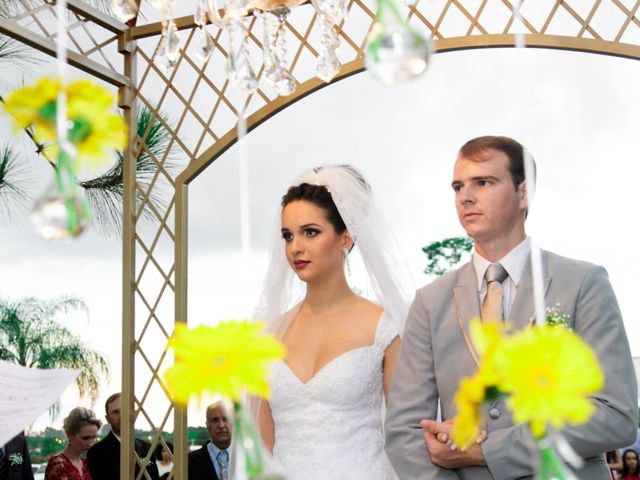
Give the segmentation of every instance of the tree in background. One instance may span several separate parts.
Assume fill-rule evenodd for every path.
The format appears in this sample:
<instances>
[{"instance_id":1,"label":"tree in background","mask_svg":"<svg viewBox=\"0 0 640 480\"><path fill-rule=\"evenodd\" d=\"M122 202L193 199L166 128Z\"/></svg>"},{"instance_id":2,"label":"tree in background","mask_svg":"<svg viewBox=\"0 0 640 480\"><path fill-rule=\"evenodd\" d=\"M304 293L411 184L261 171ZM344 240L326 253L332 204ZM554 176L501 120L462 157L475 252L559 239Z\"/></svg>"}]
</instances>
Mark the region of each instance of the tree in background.
<instances>
[{"instance_id":1,"label":"tree in background","mask_svg":"<svg viewBox=\"0 0 640 480\"><path fill-rule=\"evenodd\" d=\"M93 402L97 401L101 379L109 379L109 366L107 360L98 352L92 349L79 337L64 326L58 323L56 319L58 315L77 310L88 312L84 302L77 298L64 296L46 300L29 297L15 301L0 299L0 359L26 367L43 369L60 368L72 368L82 370L75 382L81 397L89 397ZM58 412L58 405L55 405L50 412L52 416Z\"/></svg>"},{"instance_id":2,"label":"tree in background","mask_svg":"<svg viewBox=\"0 0 640 480\"><path fill-rule=\"evenodd\" d=\"M438 241L432 242L421 249L427 255L427 265L424 271L427 275L431 275L439 277L452 270L460 263L463 257L473 249L473 241L468 237L451 237Z\"/></svg>"}]
</instances>

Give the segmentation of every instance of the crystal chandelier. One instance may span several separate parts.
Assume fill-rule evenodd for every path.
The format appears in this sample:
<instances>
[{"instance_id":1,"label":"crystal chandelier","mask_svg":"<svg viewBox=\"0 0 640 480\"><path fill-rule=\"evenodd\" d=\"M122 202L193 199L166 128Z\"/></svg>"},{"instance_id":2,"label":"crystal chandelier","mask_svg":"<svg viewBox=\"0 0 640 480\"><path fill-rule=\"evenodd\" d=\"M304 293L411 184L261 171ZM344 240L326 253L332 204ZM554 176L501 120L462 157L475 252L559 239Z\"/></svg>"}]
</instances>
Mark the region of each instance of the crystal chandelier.
<instances>
[{"instance_id":1,"label":"crystal chandelier","mask_svg":"<svg viewBox=\"0 0 640 480\"><path fill-rule=\"evenodd\" d=\"M217 0L195 0L194 22L197 26L199 39L197 55L203 64L209 59L214 48L214 41L206 28L208 23L226 31L229 41L226 70L231 84L249 95L258 89L258 78L250 62L249 47L249 31L245 23L250 12L263 24L263 43L264 80L272 85L278 96L291 95L299 84L287 69L286 24L290 10L306 0L222 0L224 9L220 9ZM366 67L382 82L388 84L419 76L426 68L430 51L428 41L413 30L402 16L394 0L377 0L376 21L369 35L369 43L366 50ZM346 16L347 0L310 0L318 15L321 32L321 42L315 68L317 77L329 83L337 74L341 67L337 54L340 43L338 35L338 25ZM162 14L162 35L155 52L155 63L169 76L175 67L179 54L180 38L173 14L174 0L151 0L151 4ZM138 8L135 0L111 0L113 11L124 23L136 17Z\"/></svg>"}]
</instances>

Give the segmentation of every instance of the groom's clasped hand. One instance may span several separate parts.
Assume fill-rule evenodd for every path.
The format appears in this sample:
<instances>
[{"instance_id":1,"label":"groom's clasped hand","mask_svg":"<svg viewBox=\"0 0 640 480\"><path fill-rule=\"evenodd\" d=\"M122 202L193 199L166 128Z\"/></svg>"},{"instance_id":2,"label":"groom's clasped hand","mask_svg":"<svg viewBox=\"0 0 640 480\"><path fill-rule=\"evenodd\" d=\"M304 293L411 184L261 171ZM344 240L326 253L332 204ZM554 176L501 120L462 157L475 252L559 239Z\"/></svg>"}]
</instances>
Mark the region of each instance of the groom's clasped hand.
<instances>
[{"instance_id":1,"label":"groom's clasped hand","mask_svg":"<svg viewBox=\"0 0 640 480\"><path fill-rule=\"evenodd\" d=\"M450 469L483 464L482 450L479 445L487 438L487 432L482 430L475 444L468 448L460 448L451 440L451 433L453 426L453 420L448 420L441 422L434 420L424 419L420 422L423 432L425 444L428 452L433 462L441 467Z\"/></svg>"}]
</instances>

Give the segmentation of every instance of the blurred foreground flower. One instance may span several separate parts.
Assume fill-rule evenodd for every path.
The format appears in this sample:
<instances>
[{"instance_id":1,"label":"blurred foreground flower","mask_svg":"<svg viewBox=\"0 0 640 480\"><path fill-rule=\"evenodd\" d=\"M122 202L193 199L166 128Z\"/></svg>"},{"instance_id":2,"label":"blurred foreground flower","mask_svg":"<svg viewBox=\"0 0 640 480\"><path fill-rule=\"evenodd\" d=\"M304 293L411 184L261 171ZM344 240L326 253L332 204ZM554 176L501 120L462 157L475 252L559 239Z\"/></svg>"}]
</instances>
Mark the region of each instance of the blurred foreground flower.
<instances>
[{"instance_id":1,"label":"blurred foreground flower","mask_svg":"<svg viewBox=\"0 0 640 480\"><path fill-rule=\"evenodd\" d=\"M246 321L229 320L214 327L203 325L190 329L184 324L178 324L168 344L175 352L175 364L165 372L165 379L175 402L185 405L193 396L200 400L207 394L225 397L233 401L234 430L232 449L234 453L231 471L233 480L286 480L273 466L268 452L263 445L252 418L242 403L245 392L265 398L270 394L267 381L269 363L285 357L285 348L270 334L262 333L263 324Z\"/></svg>"},{"instance_id":2,"label":"blurred foreground flower","mask_svg":"<svg viewBox=\"0 0 640 480\"><path fill-rule=\"evenodd\" d=\"M55 168L55 181L34 204L33 221L38 232L44 239L59 239L77 236L85 230L90 214L89 205L79 189L76 176L79 169L90 164L97 165L103 160L108 159L112 150L124 148L127 137L127 129L122 117L111 111L114 105L114 96L105 88L95 85L89 80L80 80L67 85L56 77L43 77L32 86L26 86L9 94L3 108L14 118L16 129L33 129L33 139L40 145L47 145L45 149Z\"/></svg>"},{"instance_id":3,"label":"blurred foreground flower","mask_svg":"<svg viewBox=\"0 0 640 480\"><path fill-rule=\"evenodd\" d=\"M503 322L491 322L483 323L478 317L471 320L470 331L472 340L478 354L482 357L482 361L474 377L463 378L460 383L459 388L454 398L454 403L458 412L455 422L455 427L452 433L453 441L461 447L466 448L476 441L480 433L481 416L480 411L482 403L495 398L500 394L496 387L499 380L499 376L494 364L495 353L502 341L506 327Z\"/></svg>"},{"instance_id":4,"label":"blurred foreground flower","mask_svg":"<svg viewBox=\"0 0 640 480\"><path fill-rule=\"evenodd\" d=\"M505 402L513 413L513 421L517 424L527 424L537 441L540 460L537 479L554 478L558 480L572 478L555 452L554 443L562 442L570 449L561 434L553 434L554 442L548 438L553 429L560 431L568 423L576 425L587 422L595 408L589 395L596 393L604 386L604 375L593 350L576 334L568 328L566 322L556 322L552 325L533 326L509 336L504 335L505 326L501 323L491 322L483 324L478 318L471 321L471 336L476 350L482 358L474 377L462 379L454 400L458 412L452 434L453 441L463 448L470 446L479 437L480 431L482 403L494 400L500 396L508 396Z\"/></svg>"},{"instance_id":5,"label":"blurred foreground flower","mask_svg":"<svg viewBox=\"0 0 640 480\"><path fill-rule=\"evenodd\" d=\"M502 375L497 388L509 396L507 404L513 412L515 423L529 423L534 436L538 438L544 436L548 423L557 429L562 429L566 423L577 424L585 423L595 409L588 395L598 392L604 386L604 375L592 350L577 334L565 328L542 326L529 328L515 334L502 344L495 358L496 367Z\"/></svg>"},{"instance_id":6,"label":"blurred foreground flower","mask_svg":"<svg viewBox=\"0 0 640 480\"><path fill-rule=\"evenodd\" d=\"M272 335L262 333L263 323L251 323L246 320L238 321L232 320L221 323L214 327L203 325L190 329L183 324L178 324L168 344L175 351L175 364L166 371L165 378L175 401L185 405L191 397L200 397L204 394L218 394L239 402L245 391L266 398L269 394L267 379L269 363L284 357L285 349Z\"/></svg>"},{"instance_id":7,"label":"blurred foreground flower","mask_svg":"<svg viewBox=\"0 0 640 480\"><path fill-rule=\"evenodd\" d=\"M126 126L122 118L116 113L112 112L115 103L114 97L108 90L85 79L76 81L65 86L56 77L45 77L40 79L32 86L26 86L9 94L4 105L5 110L15 119L16 129L23 129L34 126L34 139L39 143L49 144L46 149L51 158L59 158L59 149L57 141L57 118L58 96L61 92L66 95L67 105L67 139L76 151L71 154L74 170L86 164L96 165L109 156L112 150L124 147L126 140Z\"/></svg>"}]
</instances>

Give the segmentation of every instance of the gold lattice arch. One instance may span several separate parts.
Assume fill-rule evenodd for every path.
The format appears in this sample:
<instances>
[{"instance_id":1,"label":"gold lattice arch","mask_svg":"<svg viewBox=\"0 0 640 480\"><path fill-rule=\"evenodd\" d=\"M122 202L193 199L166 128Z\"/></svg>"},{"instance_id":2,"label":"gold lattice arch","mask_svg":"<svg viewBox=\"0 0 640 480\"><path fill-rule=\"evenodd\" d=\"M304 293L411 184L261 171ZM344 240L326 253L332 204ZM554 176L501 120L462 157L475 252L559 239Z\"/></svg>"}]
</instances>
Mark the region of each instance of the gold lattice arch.
<instances>
[{"instance_id":1,"label":"gold lattice arch","mask_svg":"<svg viewBox=\"0 0 640 480\"><path fill-rule=\"evenodd\" d=\"M122 335L123 421L121 479L149 478L144 468L134 477L135 462L144 467L150 458L138 459L133 450L134 424L141 421L161 433L173 419L175 468L172 479L186 480L187 430L186 411L171 404L159 373L165 369L170 360L162 349L176 322L187 321L187 203L189 183L237 140L235 125L239 109L245 109L249 131L279 111L326 85L314 76L313 63L318 54L320 37L317 14L309 3L294 9L287 23L290 71L301 84L290 97L278 97L266 86L247 99L231 88L225 74L226 44L225 33L214 29L215 50L206 65L196 61L196 29L192 15L175 20L182 34L181 52L175 70L167 77L152 61L161 30L161 22L145 22L142 16L126 25L79 0L67 0L70 12L69 31L71 39L68 56L70 64L118 89L119 104L129 125L135 125L136 108L143 105L151 109L171 134L171 145L185 161L185 168L177 174L167 167L167 155L153 159L158 169L148 187L135 183L135 158L140 139L131 128L125 155L125 191L123 221L123 312ZM513 0L421 0L405 9L412 26L433 39L435 52L492 47L514 47L517 33L522 34L527 46L588 52L640 60L640 0L524 0L520 8L521 21L515 20ZM8 18L0 17L0 32L43 52L55 56L55 0L2 0L13 7ZM374 0L348 0L348 14L338 27L342 67L334 82L363 71L363 51L374 17ZM260 65L261 27L254 17L247 20L252 64ZM159 211L150 200L154 192L168 188L172 195L165 211ZM155 219L153 227L144 227L140 219L146 207ZM152 11L146 0L142 0L142 11ZM151 440L154 445L163 442L159 433ZM171 123L161 113L171 113Z\"/></svg>"}]
</instances>

